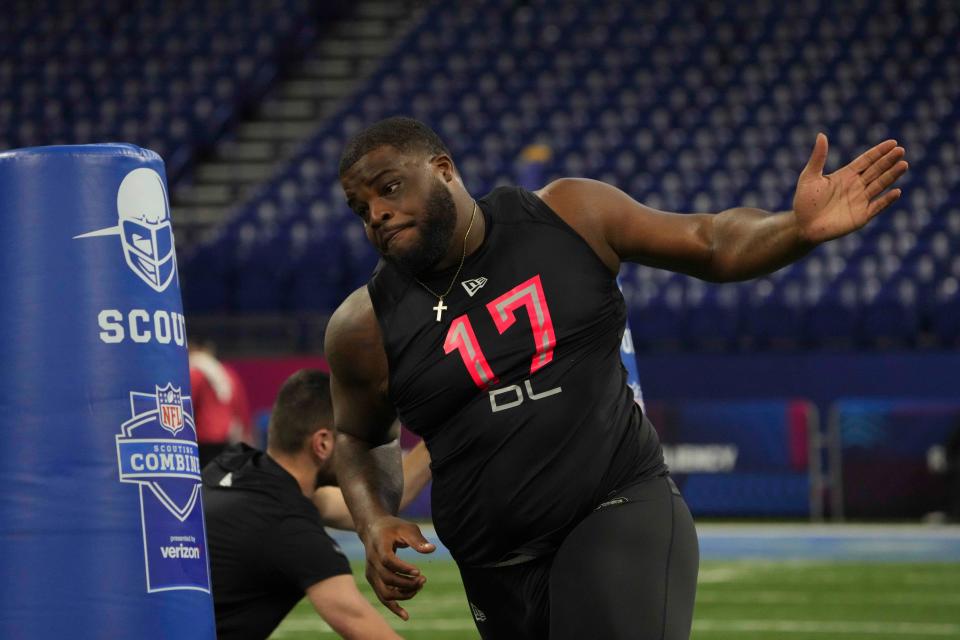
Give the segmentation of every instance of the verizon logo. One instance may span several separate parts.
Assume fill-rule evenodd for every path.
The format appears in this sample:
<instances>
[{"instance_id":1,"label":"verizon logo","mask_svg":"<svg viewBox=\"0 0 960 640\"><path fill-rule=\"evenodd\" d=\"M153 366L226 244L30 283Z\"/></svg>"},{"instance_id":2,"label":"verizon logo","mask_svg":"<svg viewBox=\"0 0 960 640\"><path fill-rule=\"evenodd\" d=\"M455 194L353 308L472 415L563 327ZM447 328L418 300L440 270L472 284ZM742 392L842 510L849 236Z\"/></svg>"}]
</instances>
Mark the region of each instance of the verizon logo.
<instances>
[{"instance_id":1,"label":"verizon logo","mask_svg":"<svg viewBox=\"0 0 960 640\"><path fill-rule=\"evenodd\" d=\"M470 297L473 297L475 293L487 283L488 279L484 277L480 277L460 282Z\"/></svg>"},{"instance_id":2,"label":"verizon logo","mask_svg":"<svg viewBox=\"0 0 960 640\"><path fill-rule=\"evenodd\" d=\"M160 547L162 557L168 559L200 559L200 547L188 546L181 543L177 546L164 546Z\"/></svg>"}]
</instances>

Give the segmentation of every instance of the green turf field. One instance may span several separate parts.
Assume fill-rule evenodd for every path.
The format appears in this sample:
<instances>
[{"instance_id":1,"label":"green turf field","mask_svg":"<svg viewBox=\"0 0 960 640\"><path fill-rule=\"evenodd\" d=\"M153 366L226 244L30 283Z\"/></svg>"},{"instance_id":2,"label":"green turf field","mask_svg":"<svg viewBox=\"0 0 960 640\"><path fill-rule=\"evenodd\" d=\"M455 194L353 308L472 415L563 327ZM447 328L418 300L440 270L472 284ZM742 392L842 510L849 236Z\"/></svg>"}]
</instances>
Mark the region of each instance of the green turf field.
<instances>
[{"instance_id":1,"label":"green turf field","mask_svg":"<svg viewBox=\"0 0 960 640\"><path fill-rule=\"evenodd\" d=\"M784 638L791 640L862 640L884 638L901 640L960 639L960 563L939 564L816 562L707 561L702 563L693 632L694 639L713 640ZM453 561L429 561L419 563L429 582L421 595L404 605L412 616L408 623L400 621L374 601L404 637L413 640L457 640L477 638ZM306 601L301 602L271 637L277 639L337 638L321 620ZM365 595L374 598L362 575L362 566L353 565Z\"/></svg>"}]
</instances>

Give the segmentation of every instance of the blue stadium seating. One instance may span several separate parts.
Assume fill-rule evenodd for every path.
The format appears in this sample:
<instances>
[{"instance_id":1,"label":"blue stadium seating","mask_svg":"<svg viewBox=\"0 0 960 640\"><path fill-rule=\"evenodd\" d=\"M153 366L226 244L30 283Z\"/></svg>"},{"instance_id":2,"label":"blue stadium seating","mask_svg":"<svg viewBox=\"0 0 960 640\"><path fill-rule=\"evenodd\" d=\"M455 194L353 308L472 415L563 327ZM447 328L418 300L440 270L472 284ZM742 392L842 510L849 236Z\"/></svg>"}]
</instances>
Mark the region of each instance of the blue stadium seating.
<instances>
[{"instance_id":1,"label":"blue stadium seating","mask_svg":"<svg viewBox=\"0 0 960 640\"><path fill-rule=\"evenodd\" d=\"M230 0L215 2L188 0L175 3L109 0L22 0L5 4L0 25L0 149L55 144L70 144L122 140L156 150L164 158L170 183L176 183L199 152L209 147L227 128L241 109L260 98L285 60L301 51L316 37L316 19L308 19L334 12L339 2L313 3L308 0Z\"/></svg>"},{"instance_id":2,"label":"blue stadium seating","mask_svg":"<svg viewBox=\"0 0 960 640\"><path fill-rule=\"evenodd\" d=\"M403 113L428 121L447 141L471 191L481 195L498 184L516 182L521 149L537 141L553 150L543 176L583 175L609 181L652 207L678 211L715 211L739 205L788 210L796 179L818 131L827 131L831 141L828 171L888 136L906 146L912 170L903 181L905 199L860 233L821 247L806 260L756 282L715 286L640 266L627 265L621 276L637 343L644 348L707 345L760 348L823 345L869 346L918 343L924 335L951 345L960 339L957 286L960 275L960 84L960 18L950 0L782 3L768 0L747 3L677 2L622 3L617 0L519 3L497 0L466 6L435 5L344 108L304 146L296 158L237 213L231 229L252 225L265 232L257 213L266 202L287 211L283 225L307 225L299 234L326 238L309 263L275 271L273 285L285 291L282 309L331 310L353 287L364 283L375 260L337 187L337 159L345 140L363 126L388 115ZM230 309L253 310L245 289L266 283L236 277ZM263 264L283 264L289 259L289 242L257 250ZM201 245L184 265L187 282L200 267L206 248ZM188 285L188 308L213 297Z\"/></svg>"},{"instance_id":3,"label":"blue stadium seating","mask_svg":"<svg viewBox=\"0 0 960 640\"><path fill-rule=\"evenodd\" d=\"M400 112L425 120L445 138L472 194L518 180L521 151L533 142L547 144L553 153L541 170L545 180L576 174L608 181L654 208L678 211L716 211L735 206L788 209L796 178L819 130L830 135L829 171L889 135L906 147L911 170L903 181L904 199L861 232L821 247L801 262L755 282L718 286L640 266L626 265L621 276L637 343L644 348L846 346L960 344L960 55L960 14L952 0L814 2L751 2L575 0L491 1L432 5L376 72L277 174L201 245L181 250L185 303L189 312L327 312L368 277L376 260L355 217L346 209L337 179L338 155L347 138L374 120ZM303 0L188 2L189 18L161 3L85 0L58 14L49 10L57 2L20 3L0 26L0 147L110 137L125 138L161 150L173 174L215 137L276 67L285 38L314 5Z\"/></svg>"}]
</instances>

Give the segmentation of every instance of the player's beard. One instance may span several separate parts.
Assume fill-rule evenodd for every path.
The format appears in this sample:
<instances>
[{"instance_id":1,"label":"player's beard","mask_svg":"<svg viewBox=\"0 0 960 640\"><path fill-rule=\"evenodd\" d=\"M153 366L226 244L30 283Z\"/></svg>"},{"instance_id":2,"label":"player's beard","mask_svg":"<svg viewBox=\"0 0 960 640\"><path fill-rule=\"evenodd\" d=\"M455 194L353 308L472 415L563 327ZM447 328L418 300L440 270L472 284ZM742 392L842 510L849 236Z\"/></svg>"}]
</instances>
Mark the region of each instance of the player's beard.
<instances>
[{"instance_id":1,"label":"player's beard","mask_svg":"<svg viewBox=\"0 0 960 640\"><path fill-rule=\"evenodd\" d=\"M431 268L445 256L449 249L456 223L456 208L451 192L437 179L431 187L425 204L421 222L415 227L420 236L420 241L401 253L390 250L383 254L384 258L410 274L416 275L424 272Z\"/></svg>"}]
</instances>

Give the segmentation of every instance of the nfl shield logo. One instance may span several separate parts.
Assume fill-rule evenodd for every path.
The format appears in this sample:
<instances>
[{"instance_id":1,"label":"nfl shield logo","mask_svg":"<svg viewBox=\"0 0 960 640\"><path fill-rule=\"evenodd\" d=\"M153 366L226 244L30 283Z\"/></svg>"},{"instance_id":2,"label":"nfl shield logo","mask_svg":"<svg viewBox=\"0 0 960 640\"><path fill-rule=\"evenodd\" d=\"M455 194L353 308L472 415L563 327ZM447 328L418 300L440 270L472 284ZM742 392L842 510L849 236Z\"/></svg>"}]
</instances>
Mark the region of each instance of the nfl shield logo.
<instances>
[{"instance_id":1,"label":"nfl shield logo","mask_svg":"<svg viewBox=\"0 0 960 640\"><path fill-rule=\"evenodd\" d=\"M174 388L170 382L164 388L156 386L159 420L161 426L175 436L184 426L182 397L180 388Z\"/></svg>"}]
</instances>

